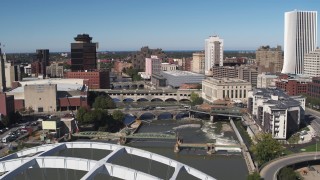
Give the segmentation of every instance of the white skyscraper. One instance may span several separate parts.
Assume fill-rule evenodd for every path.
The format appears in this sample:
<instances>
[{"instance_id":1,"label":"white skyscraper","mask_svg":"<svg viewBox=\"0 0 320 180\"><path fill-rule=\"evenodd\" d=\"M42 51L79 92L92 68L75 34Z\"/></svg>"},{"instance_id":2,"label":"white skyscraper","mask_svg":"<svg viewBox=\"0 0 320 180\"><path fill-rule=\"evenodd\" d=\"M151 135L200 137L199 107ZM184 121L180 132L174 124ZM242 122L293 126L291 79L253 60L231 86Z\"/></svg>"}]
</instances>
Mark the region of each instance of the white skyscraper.
<instances>
[{"instance_id":1,"label":"white skyscraper","mask_svg":"<svg viewBox=\"0 0 320 180\"><path fill-rule=\"evenodd\" d=\"M223 39L221 39L217 36L210 36L209 38L205 40L205 74L209 74L210 69L214 66L223 66Z\"/></svg>"},{"instance_id":2,"label":"white skyscraper","mask_svg":"<svg viewBox=\"0 0 320 180\"><path fill-rule=\"evenodd\" d=\"M315 50L317 43L317 11L300 11L294 10L296 11L286 12L285 15L284 40L284 63L282 73L303 74L304 72L304 55L310 52Z\"/></svg>"}]
</instances>

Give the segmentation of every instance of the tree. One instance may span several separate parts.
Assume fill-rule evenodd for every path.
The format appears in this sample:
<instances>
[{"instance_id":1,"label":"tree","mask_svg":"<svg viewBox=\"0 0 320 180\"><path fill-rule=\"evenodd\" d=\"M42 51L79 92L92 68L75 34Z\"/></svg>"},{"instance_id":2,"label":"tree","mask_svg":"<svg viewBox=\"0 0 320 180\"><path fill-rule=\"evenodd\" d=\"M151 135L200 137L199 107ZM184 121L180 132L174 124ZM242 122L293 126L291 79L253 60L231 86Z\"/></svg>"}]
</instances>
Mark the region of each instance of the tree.
<instances>
[{"instance_id":1,"label":"tree","mask_svg":"<svg viewBox=\"0 0 320 180\"><path fill-rule=\"evenodd\" d=\"M83 120L84 115L87 113L87 109L83 107L80 107L77 112L77 113L76 117L78 121L82 122Z\"/></svg>"},{"instance_id":2,"label":"tree","mask_svg":"<svg viewBox=\"0 0 320 180\"><path fill-rule=\"evenodd\" d=\"M96 121L94 114L90 112L88 112L84 114L83 119L83 120L79 122L82 122L84 124L91 124Z\"/></svg>"},{"instance_id":3,"label":"tree","mask_svg":"<svg viewBox=\"0 0 320 180\"><path fill-rule=\"evenodd\" d=\"M203 103L203 101L202 97L200 97L197 93L193 92L192 92L190 97L191 103L191 105L195 106L193 105L199 105Z\"/></svg>"},{"instance_id":4,"label":"tree","mask_svg":"<svg viewBox=\"0 0 320 180\"><path fill-rule=\"evenodd\" d=\"M259 164L260 165L269 161L275 158L280 156L283 150L283 149L281 145L277 140L273 139L271 134L262 134L258 137L257 142L258 140L257 144L253 145L252 148L253 153Z\"/></svg>"},{"instance_id":5,"label":"tree","mask_svg":"<svg viewBox=\"0 0 320 180\"><path fill-rule=\"evenodd\" d=\"M254 173L250 174L247 176L247 180L261 180L261 177L259 173L255 171Z\"/></svg>"},{"instance_id":6,"label":"tree","mask_svg":"<svg viewBox=\"0 0 320 180\"><path fill-rule=\"evenodd\" d=\"M113 99L109 96L99 96L97 97L96 97L94 102L92 106L94 107L92 108L99 109L112 109L116 107L114 101L113 103Z\"/></svg>"},{"instance_id":7,"label":"tree","mask_svg":"<svg viewBox=\"0 0 320 180\"><path fill-rule=\"evenodd\" d=\"M113 111L112 115L113 119L117 121L121 121L125 118L125 114L121 111L120 110L117 110Z\"/></svg>"},{"instance_id":8,"label":"tree","mask_svg":"<svg viewBox=\"0 0 320 180\"><path fill-rule=\"evenodd\" d=\"M298 179L299 176L297 174L293 169L294 168L286 167L282 169L281 169L279 173L278 174L278 178L276 179L283 180L293 180Z\"/></svg>"},{"instance_id":9,"label":"tree","mask_svg":"<svg viewBox=\"0 0 320 180\"><path fill-rule=\"evenodd\" d=\"M103 96L99 96L95 98L95 100L93 104L93 108L98 109L107 109L108 107L106 98Z\"/></svg>"}]
</instances>

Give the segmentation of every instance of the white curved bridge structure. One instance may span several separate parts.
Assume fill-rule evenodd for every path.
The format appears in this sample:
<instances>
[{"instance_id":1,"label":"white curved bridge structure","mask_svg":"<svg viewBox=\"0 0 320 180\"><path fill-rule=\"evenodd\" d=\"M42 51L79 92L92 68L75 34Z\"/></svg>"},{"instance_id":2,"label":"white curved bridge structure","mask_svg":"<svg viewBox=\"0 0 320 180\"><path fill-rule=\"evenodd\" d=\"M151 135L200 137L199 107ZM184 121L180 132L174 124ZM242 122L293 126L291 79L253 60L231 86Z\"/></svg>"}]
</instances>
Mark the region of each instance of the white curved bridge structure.
<instances>
[{"instance_id":1,"label":"white curved bridge structure","mask_svg":"<svg viewBox=\"0 0 320 180\"><path fill-rule=\"evenodd\" d=\"M210 180L214 180L216 179L191 167L166 157L153 153L135 148L113 144L96 142L66 142L68 143L49 144L35 147L19 151L19 152L11 154L0 159L0 172L5 173L4 175L0 176L1 179L12 179L22 172L30 168L60 168L84 171L88 172L80 179L93 179L97 174L102 173L122 179L135 180L146 180L161 179L161 178L139 171L127 167L116 165L111 163L113 159L125 154L131 154L164 164L172 167L175 169L173 174L170 179L172 180L176 179L180 171L184 171L198 179ZM98 161L86 159L69 157L49 156L67 148L82 148L106 150L112 151L107 156Z\"/></svg>"}]
</instances>

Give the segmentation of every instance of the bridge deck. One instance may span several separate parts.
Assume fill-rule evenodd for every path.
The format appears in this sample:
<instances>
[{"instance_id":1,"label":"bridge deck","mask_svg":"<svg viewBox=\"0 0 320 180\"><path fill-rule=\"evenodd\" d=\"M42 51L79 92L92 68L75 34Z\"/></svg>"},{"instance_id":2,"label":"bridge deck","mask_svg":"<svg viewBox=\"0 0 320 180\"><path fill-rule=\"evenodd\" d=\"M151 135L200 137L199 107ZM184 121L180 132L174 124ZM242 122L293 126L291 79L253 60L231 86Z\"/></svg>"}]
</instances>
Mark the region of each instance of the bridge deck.
<instances>
[{"instance_id":1,"label":"bridge deck","mask_svg":"<svg viewBox=\"0 0 320 180\"><path fill-rule=\"evenodd\" d=\"M241 148L241 145L234 144L230 145L219 145L212 143L199 143L201 144L193 143L183 143L178 145L180 146L178 147L187 148L205 148L213 146L211 147L217 147L232 148Z\"/></svg>"},{"instance_id":2,"label":"bridge deck","mask_svg":"<svg viewBox=\"0 0 320 180\"><path fill-rule=\"evenodd\" d=\"M123 133L112 133L104 132L86 131L88 132L83 132L75 133L72 135L76 137L80 137L99 138L118 138L122 137L130 139L176 139L176 135L157 133L140 133L127 135Z\"/></svg>"}]
</instances>

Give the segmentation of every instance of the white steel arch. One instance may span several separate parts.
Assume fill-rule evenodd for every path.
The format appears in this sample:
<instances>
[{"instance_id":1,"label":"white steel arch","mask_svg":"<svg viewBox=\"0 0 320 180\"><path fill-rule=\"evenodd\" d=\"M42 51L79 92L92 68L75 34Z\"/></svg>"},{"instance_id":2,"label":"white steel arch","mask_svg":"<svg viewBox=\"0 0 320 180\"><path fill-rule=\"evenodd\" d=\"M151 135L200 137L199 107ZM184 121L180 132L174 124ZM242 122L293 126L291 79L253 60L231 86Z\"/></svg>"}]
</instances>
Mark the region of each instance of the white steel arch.
<instances>
[{"instance_id":1,"label":"white steel arch","mask_svg":"<svg viewBox=\"0 0 320 180\"><path fill-rule=\"evenodd\" d=\"M63 168L84 171L88 172L80 179L92 179L99 173L104 173L116 178L137 180L154 179L161 179L159 178L127 167L111 164L111 161L117 157L126 154L130 154L149 159L175 168L175 171L170 179L176 179L179 173L184 170L190 175L200 179L214 180L216 179L191 167L166 157L136 148L128 147L115 144L96 142L66 142L68 143L63 143L44 145L23 150L0 159L0 172L6 172L0 179L11 179L28 168ZM108 150L112 151L110 154L98 161L80 158L48 156L66 148L84 148Z\"/></svg>"}]
</instances>

